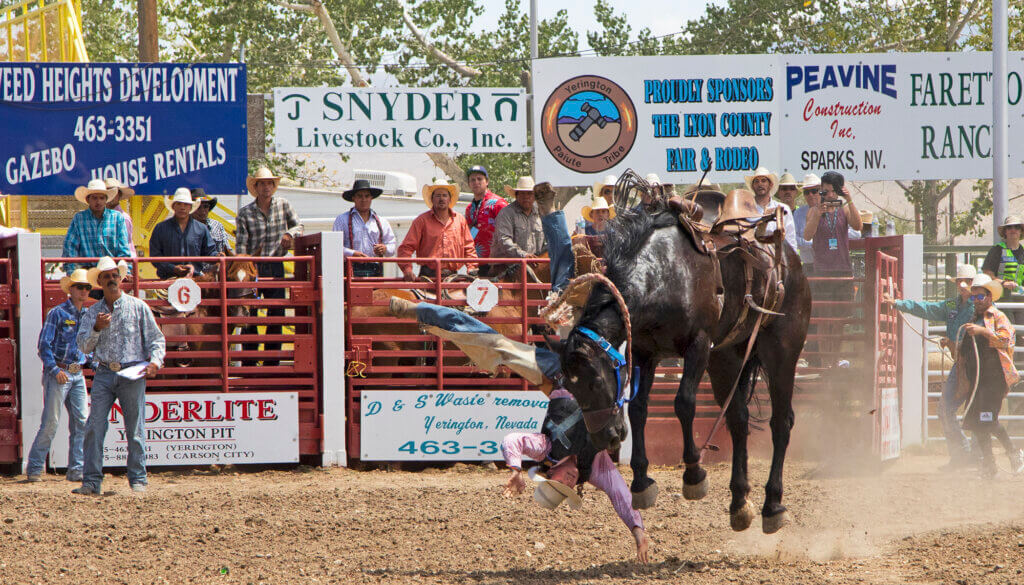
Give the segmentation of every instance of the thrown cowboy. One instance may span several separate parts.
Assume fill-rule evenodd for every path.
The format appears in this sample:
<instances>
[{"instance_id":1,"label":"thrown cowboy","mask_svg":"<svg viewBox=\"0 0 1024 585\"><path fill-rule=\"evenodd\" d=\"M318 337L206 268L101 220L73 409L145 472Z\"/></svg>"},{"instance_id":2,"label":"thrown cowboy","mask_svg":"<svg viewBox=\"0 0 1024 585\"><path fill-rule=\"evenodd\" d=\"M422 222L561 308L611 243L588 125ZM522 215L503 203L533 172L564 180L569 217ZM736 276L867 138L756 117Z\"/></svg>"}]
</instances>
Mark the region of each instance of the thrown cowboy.
<instances>
[{"instance_id":1,"label":"thrown cowboy","mask_svg":"<svg viewBox=\"0 0 1024 585\"><path fill-rule=\"evenodd\" d=\"M235 256L234 251L231 247L228 234L223 224L215 219L210 218L209 213L216 208L218 202L217 198L208 196L203 188L192 188L191 193L193 200L200 203L191 214L192 218L206 226L214 243L215 250L214 254L218 256Z\"/></svg>"},{"instance_id":2,"label":"thrown cowboy","mask_svg":"<svg viewBox=\"0 0 1024 585\"><path fill-rule=\"evenodd\" d=\"M455 185L441 183L424 185L422 192L424 201L430 209L416 217L398 250L398 258L411 258L414 254L419 258L476 258L475 244L465 218L452 210L459 193ZM471 271L476 271L476 265L456 262L441 263L442 276L455 272L464 266ZM438 277L433 264L420 265L419 276ZM411 263L399 265L405 280L410 281L415 279Z\"/></svg>"},{"instance_id":3,"label":"thrown cowboy","mask_svg":"<svg viewBox=\"0 0 1024 585\"><path fill-rule=\"evenodd\" d=\"M794 250L798 249L796 237L796 231L791 208L787 205L773 198L779 187L779 181L776 174L763 167L758 167L752 175L743 177L747 187L754 195L755 204L758 212L764 214L778 207L783 209L783 224L785 239ZM765 233L769 235L777 229L774 220L767 225Z\"/></svg>"},{"instance_id":4,"label":"thrown cowboy","mask_svg":"<svg viewBox=\"0 0 1024 585\"><path fill-rule=\"evenodd\" d=\"M88 280L86 270L78 268L71 275L61 278L61 289L69 296L63 303L51 309L46 316L37 344L38 355L43 364L43 410L39 429L29 452L26 472L28 482L40 481L46 457L57 429L62 404L67 407L69 418L69 456L66 476L69 481L82 481L83 447L86 417L86 389L83 367L87 357L78 349L77 337L84 310L83 306L92 287Z\"/></svg>"},{"instance_id":5,"label":"thrown cowboy","mask_svg":"<svg viewBox=\"0 0 1024 585\"><path fill-rule=\"evenodd\" d=\"M492 243L492 256L504 258L535 258L546 252L547 247L541 222L541 218L535 203L533 178L528 176L518 177L516 188L505 185L506 195L514 198L514 202L500 211L496 219L494 239Z\"/></svg>"},{"instance_id":6,"label":"thrown cowboy","mask_svg":"<svg viewBox=\"0 0 1024 585\"><path fill-rule=\"evenodd\" d=\"M91 407L86 426L83 450L84 468L82 483L73 493L85 495L98 495L102 494L104 441L113 404L117 400L124 418L127 447L126 473L131 489L136 492L144 492L148 483L145 462L146 377L151 377L162 367L165 354L165 340L148 305L142 300L122 292L120 286L127 273L127 267L123 260L117 263L109 257L103 257L87 274L90 285L102 291L104 297L86 310L80 322L77 341L80 351L92 355L94 374L90 397Z\"/></svg>"},{"instance_id":7,"label":"thrown cowboy","mask_svg":"<svg viewBox=\"0 0 1024 585\"><path fill-rule=\"evenodd\" d=\"M131 258L137 257L137 251L134 242L134 232L133 221L129 213L123 209L122 202L127 198L135 195L135 191L118 180L112 177L108 177L104 182L107 187L114 190L106 204L107 208L121 213L124 217L126 224L128 235L128 246Z\"/></svg>"},{"instance_id":8,"label":"thrown cowboy","mask_svg":"<svg viewBox=\"0 0 1024 585\"><path fill-rule=\"evenodd\" d=\"M190 216L201 204L193 200L190 190L186 188L178 188L171 199L164 197L164 204L172 212L173 216L157 224L152 233L150 243L150 257L173 256L182 257L215 256L217 249L206 225ZM192 277L202 273L207 266L198 260L190 262L153 262L158 277L163 280L185 277Z\"/></svg>"},{"instance_id":9,"label":"thrown cowboy","mask_svg":"<svg viewBox=\"0 0 1024 585\"><path fill-rule=\"evenodd\" d=\"M131 257L129 246L129 236L124 214L106 207L107 200L114 195L116 188L108 188L103 180L93 179L84 187L77 187L74 194L77 200L87 205L88 209L76 213L73 217L64 240L62 256L66 258L88 258L106 256L121 258ZM75 268L92 266L92 263L65 263L64 272L71 273Z\"/></svg>"},{"instance_id":10,"label":"thrown cowboy","mask_svg":"<svg viewBox=\"0 0 1024 585\"><path fill-rule=\"evenodd\" d=\"M333 231L342 233L345 257L390 257L395 255L397 247L397 240L390 223L371 208L372 201L382 193L381 189L372 187L366 179L357 179L353 184L352 188L342 193L343 199L354 204L352 208L337 216L334 222ZM352 276L361 277L383 277L383 264L379 262L352 262Z\"/></svg>"},{"instance_id":11,"label":"thrown cowboy","mask_svg":"<svg viewBox=\"0 0 1024 585\"><path fill-rule=\"evenodd\" d=\"M465 210L465 218L473 236L476 249L477 257L481 259L491 257L492 249L492 241L495 229L495 221L498 213L508 205L508 201L489 190L489 176L486 168L481 165L474 165L467 170L467 180L474 197ZM482 264L479 270L480 276L488 276L490 269L490 265Z\"/></svg>"}]
</instances>

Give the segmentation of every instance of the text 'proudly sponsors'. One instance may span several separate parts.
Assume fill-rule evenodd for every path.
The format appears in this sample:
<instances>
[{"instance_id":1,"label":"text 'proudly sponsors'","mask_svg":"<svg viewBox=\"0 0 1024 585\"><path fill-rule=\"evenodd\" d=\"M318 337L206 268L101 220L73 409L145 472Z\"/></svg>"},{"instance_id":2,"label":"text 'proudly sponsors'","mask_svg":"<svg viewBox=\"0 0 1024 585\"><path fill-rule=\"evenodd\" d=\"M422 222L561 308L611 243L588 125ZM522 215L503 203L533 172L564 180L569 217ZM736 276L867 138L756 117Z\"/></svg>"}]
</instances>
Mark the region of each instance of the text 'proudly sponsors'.
<instances>
[{"instance_id":1,"label":"text 'proudly sponsors'","mask_svg":"<svg viewBox=\"0 0 1024 585\"><path fill-rule=\"evenodd\" d=\"M304 88L285 87L274 89L275 143L277 152L438 152L461 153L488 152L527 152L525 91L521 88L414 88L402 87L374 88L328 87Z\"/></svg>"},{"instance_id":2,"label":"text 'proudly sponsors'","mask_svg":"<svg viewBox=\"0 0 1024 585\"><path fill-rule=\"evenodd\" d=\"M256 392L252 393L207 393L175 394L151 393L146 396L145 415L146 465L190 465L297 462L299 457L298 432L298 397L296 392ZM121 406L114 404L108 419L111 429L104 435L104 466L126 466L128 440ZM67 466L68 431L64 424L53 444L52 458L54 467Z\"/></svg>"},{"instance_id":3,"label":"text 'proudly sponsors'","mask_svg":"<svg viewBox=\"0 0 1024 585\"><path fill-rule=\"evenodd\" d=\"M143 194L167 194L179 187L202 187L211 194L243 194L247 160L245 65L235 64L137 64L5 63L0 64L0 158L0 193L26 195L68 195L91 179L114 177Z\"/></svg>"},{"instance_id":4,"label":"text 'proudly sponsors'","mask_svg":"<svg viewBox=\"0 0 1024 585\"><path fill-rule=\"evenodd\" d=\"M535 135L542 138L537 147L537 175L560 185L586 185L597 176L633 168L641 172L657 172L668 183L694 183L708 167L715 182L737 182L759 166L796 175L837 170L863 180L981 178L991 176L991 56L985 53L913 54L773 55L640 57L543 59L533 64L537 104L544 104L535 120ZM1013 53L1007 82L1011 125L1023 129L1021 96L1024 91L1024 53ZM1024 176L1024 144L1013 143L1010 148L1011 176Z\"/></svg>"},{"instance_id":5,"label":"text 'proudly sponsors'","mask_svg":"<svg viewBox=\"0 0 1024 585\"><path fill-rule=\"evenodd\" d=\"M502 460L500 445L505 435L514 432L530 433L539 432L546 413L548 398L538 391L473 392L467 391L411 393L407 391L363 391L361 401L360 460Z\"/></svg>"}]
</instances>

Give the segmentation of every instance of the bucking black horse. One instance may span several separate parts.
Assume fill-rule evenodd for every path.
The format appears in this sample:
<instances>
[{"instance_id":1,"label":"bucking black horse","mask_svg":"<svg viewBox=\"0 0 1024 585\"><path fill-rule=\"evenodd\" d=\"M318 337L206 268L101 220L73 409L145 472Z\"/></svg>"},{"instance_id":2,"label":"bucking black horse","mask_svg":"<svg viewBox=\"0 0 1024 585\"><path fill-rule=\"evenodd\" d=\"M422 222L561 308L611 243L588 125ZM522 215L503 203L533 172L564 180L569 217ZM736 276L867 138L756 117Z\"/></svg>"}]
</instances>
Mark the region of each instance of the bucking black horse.
<instances>
[{"instance_id":1,"label":"bucking black horse","mask_svg":"<svg viewBox=\"0 0 1024 585\"><path fill-rule=\"evenodd\" d=\"M754 300L764 298L768 278L754 279L753 288L745 287L746 274L739 255L722 257L718 280L714 257L699 250L697 239L682 227L675 214L663 211L655 214L628 212L619 215L605 242L606 275L617 286L631 313L633 366L638 372L638 389L628 408L632 436L633 504L638 509L653 506L658 487L649 476L644 440L649 398L657 363L664 358L683 357L683 373L673 407L682 427L684 443L683 493L688 500L706 496L708 481L693 434L697 389L704 372L708 372L716 400L721 407L734 384L738 384L725 416L733 447L730 514L733 530L747 529L757 513L748 498L750 487L747 470L748 405L759 367L764 373L770 391L773 456L762 513L763 532L774 533L789 521L786 508L781 504L783 464L794 420L792 400L796 364L805 340L811 309L810 291L796 252L782 242L785 293L776 311L781 313L762 324L747 362L742 362L756 321L743 309L746 290ZM617 303L607 286L595 285L579 322L560 346L567 388L590 416L588 427L595 446L616 448L626 437L626 428L617 404L630 390L622 388L625 374L613 352L625 339L625 326Z\"/></svg>"}]
</instances>

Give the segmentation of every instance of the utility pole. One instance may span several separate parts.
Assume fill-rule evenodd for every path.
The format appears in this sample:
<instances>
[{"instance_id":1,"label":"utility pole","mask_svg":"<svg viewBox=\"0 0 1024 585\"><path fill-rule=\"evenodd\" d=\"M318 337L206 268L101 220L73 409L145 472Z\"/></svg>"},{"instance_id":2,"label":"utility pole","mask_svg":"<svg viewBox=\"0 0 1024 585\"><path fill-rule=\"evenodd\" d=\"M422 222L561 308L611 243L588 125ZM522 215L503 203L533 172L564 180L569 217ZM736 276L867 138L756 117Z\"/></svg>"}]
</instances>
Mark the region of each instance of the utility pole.
<instances>
[{"instance_id":1,"label":"utility pole","mask_svg":"<svg viewBox=\"0 0 1024 585\"><path fill-rule=\"evenodd\" d=\"M537 105L535 100L534 89L533 68L538 56L537 2L537 0L531 0L529 21L530 25L530 79L527 90L529 92L528 101L528 115L529 131L533 133L531 145L531 175L536 176L536 147L538 138L534 132L534 118Z\"/></svg>"},{"instance_id":2,"label":"utility pole","mask_svg":"<svg viewBox=\"0 0 1024 585\"><path fill-rule=\"evenodd\" d=\"M138 34L139 40L138 45L140 62L159 62L158 47L157 0L137 0L138 26Z\"/></svg>"},{"instance_id":3,"label":"utility pole","mask_svg":"<svg viewBox=\"0 0 1024 585\"><path fill-rule=\"evenodd\" d=\"M992 131L993 191L993 235L998 234L998 227L1003 221L1008 212L1008 127L1007 82L1007 53L1008 37L1007 0L992 0L992 57L993 61L992 78L992 93L993 115Z\"/></svg>"}]
</instances>

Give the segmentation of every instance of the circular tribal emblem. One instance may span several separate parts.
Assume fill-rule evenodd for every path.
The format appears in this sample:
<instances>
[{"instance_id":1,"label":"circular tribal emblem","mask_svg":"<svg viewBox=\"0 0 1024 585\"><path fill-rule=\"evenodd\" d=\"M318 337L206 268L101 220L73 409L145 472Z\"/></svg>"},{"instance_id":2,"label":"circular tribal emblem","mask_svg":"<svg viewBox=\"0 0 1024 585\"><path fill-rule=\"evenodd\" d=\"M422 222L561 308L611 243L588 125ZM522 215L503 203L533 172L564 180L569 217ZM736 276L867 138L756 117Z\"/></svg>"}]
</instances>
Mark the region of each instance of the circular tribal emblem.
<instances>
[{"instance_id":1,"label":"circular tribal emblem","mask_svg":"<svg viewBox=\"0 0 1024 585\"><path fill-rule=\"evenodd\" d=\"M615 166L630 150L637 135L637 122L635 108L627 93L616 83L599 76L587 75L570 79L562 83L551 94L543 107L541 131L546 148L559 163L572 170L582 173L599 173Z\"/></svg>"}]
</instances>

